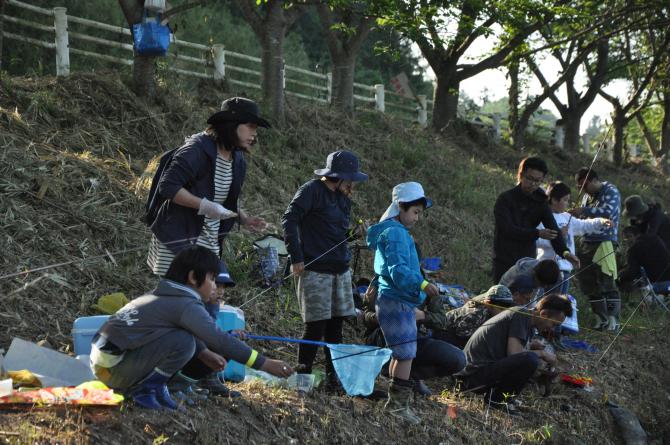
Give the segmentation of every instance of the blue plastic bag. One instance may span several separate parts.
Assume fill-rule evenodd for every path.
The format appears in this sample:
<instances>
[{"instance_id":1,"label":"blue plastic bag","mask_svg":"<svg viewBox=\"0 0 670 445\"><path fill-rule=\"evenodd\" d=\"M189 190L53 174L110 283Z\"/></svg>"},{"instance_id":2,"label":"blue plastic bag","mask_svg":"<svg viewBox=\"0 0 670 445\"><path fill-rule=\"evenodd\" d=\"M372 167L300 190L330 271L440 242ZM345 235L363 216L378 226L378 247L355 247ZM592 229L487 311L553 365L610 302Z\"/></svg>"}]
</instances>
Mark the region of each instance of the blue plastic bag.
<instances>
[{"instance_id":1,"label":"blue plastic bag","mask_svg":"<svg viewBox=\"0 0 670 445\"><path fill-rule=\"evenodd\" d=\"M373 346L346 344L328 344L332 359L332 363L342 385L347 394L351 396L358 395L370 395L373 391L376 378L379 374L383 365L391 358L391 350L387 348L380 348Z\"/></svg>"},{"instance_id":2,"label":"blue plastic bag","mask_svg":"<svg viewBox=\"0 0 670 445\"><path fill-rule=\"evenodd\" d=\"M162 56L166 55L170 44L170 28L166 25L162 25L160 15L157 15L155 19L151 18L147 18L146 10L142 22L133 25L132 30L134 42L134 48L137 54L143 55Z\"/></svg>"}]
</instances>

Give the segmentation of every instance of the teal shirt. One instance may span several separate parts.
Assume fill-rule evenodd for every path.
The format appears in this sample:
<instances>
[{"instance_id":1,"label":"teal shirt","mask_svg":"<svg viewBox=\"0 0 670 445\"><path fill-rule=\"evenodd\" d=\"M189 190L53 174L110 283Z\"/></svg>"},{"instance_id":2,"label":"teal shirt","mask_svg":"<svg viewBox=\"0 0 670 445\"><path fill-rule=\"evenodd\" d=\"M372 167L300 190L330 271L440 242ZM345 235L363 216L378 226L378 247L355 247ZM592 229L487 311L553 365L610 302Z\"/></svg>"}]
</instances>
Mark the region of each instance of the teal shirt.
<instances>
[{"instance_id":1,"label":"teal shirt","mask_svg":"<svg viewBox=\"0 0 670 445\"><path fill-rule=\"evenodd\" d=\"M420 263L414 241L407 228L395 219L388 219L369 228L367 234L367 243L369 247L375 250L374 267L375 272L379 277L379 292L382 297L400 301L415 307L423 303L426 297L425 293L420 289L424 279L421 273Z\"/></svg>"}]
</instances>

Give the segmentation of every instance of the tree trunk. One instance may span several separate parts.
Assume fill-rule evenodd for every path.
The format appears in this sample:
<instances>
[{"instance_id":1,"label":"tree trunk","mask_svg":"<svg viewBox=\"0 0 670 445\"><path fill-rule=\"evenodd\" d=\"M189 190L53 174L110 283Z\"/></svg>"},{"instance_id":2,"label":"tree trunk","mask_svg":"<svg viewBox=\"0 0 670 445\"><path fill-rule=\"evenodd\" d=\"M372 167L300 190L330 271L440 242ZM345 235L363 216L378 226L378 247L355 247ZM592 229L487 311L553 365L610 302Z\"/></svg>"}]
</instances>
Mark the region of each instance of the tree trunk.
<instances>
[{"instance_id":1,"label":"tree trunk","mask_svg":"<svg viewBox=\"0 0 670 445\"><path fill-rule=\"evenodd\" d=\"M526 109L517 119L514 126L510 130L512 139L513 147L519 151L523 151L525 146L525 138L526 132L530 119L534 110Z\"/></svg>"},{"instance_id":2,"label":"tree trunk","mask_svg":"<svg viewBox=\"0 0 670 445\"><path fill-rule=\"evenodd\" d=\"M646 144L651 156L655 159L659 159L659 147L658 140L652 131L647 124L642 114L643 113L637 113L635 117L639 127L643 135Z\"/></svg>"},{"instance_id":3,"label":"tree trunk","mask_svg":"<svg viewBox=\"0 0 670 445\"><path fill-rule=\"evenodd\" d=\"M285 30L283 26L279 25L268 26L261 40L262 52L262 78L263 96L265 101L270 104L275 121L281 126L285 123L284 77L283 45L285 36Z\"/></svg>"},{"instance_id":4,"label":"tree trunk","mask_svg":"<svg viewBox=\"0 0 670 445\"><path fill-rule=\"evenodd\" d=\"M4 20L3 16L5 8L5 2L4 0L0 0L0 77L2 74L2 66L3 44L3 38L4 24Z\"/></svg>"},{"instance_id":5,"label":"tree trunk","mask_svg":"<svg viewBox=\"0 0 670 445\"><path fill-rule=\"evenodd\" d=\"M135 54L133 62L133 90L137 96L150 99L155 97L156 93L156 84L155 75L156 71L155 56L146 56Z\"/></svg>"},{"instance_id":6,"label":"tree trunk","mask_svg":"<svg viewBox=\"0 0 670 445\"><path fill-rule=\"evenodd\" d=\"M333 54L331 54L334 65L333 72L332 95L332 105L343 112L348 115L352 115L354 108L354 79L356 56L343 56L337 57Z\"/></svg>"},{"instance_id":7,"label":"tree trunk","mask_svg":"<svg viewBox=\"0 0 670 445\"><path fill-rule=\"evenodd\" d=\"M581 145L580 129L581 119L582 115L578 112L571 112L572 110L568 109L564 117L565 135L563 150L567 153L577 153Z\"/></svg>"},{"instance_id":8,"label":"tree trunk","mask_svg":"<svg viewBox=\"0 0 670 445\"><path fill-rule=\"evenodd\" d=\"M434 129L440 131L456 121L458 105L460 83L453 74L448 72L437 74L437 80L434 95L433 115L432 124Z\"/></svg>"},{"instance_id":9,"label":"tree trunk","mask_svg":"<svg viewBox=\"0 0 670 445\"><path fill-rule=\"evenodd\" d=\"M661 142L658 154L659 154L658 163L662 170L667 173L670 169L668 163L668 156L670 152L670 85L666 85L666 90L663 94L663 120L661 123Z\"/></svg>"},{"instance_id":10,"label":"tree trunk","mask_svg":"<svg viewBox=\"0 0 670 445\"><path fill-rule=\"evenodd\" d=\"M625 143L625 129L627 122L626 117L623 110L615 109L613 120L614 137L613 156L613 160L616 166L621 166L623 162L623 154Z\"/></svg>"},{"instance_id":11,"label":"tree trunk","mask_svg":"<svg viewBox=\"0 0 670 445\"><path fill-rule=\"evenodd\" d=\"M508 66L508 75L510 82L508 94L508 106L509 110L508 121L508 127L512 136L512 142L515 148L519 149L522 145L517 144L516 138L520 135L517 132L519 113L519 59L514 59ZM523 133L525 130L526 125L524 125L522 129L521 136L523 139Z\"/></svg>"},{"instance_id":12,"label":"tree trunk","mask_svg":"<svg viewBox=\"0 0 670 445\"><path fill-rule=\"evenodd\" d=\"M156 92L155 69L155 56L146 56L134 54L133 71L133 90L138 96L150 99L154 97ZM144 0L118 0L120 6L127 21L131 28L133 24L139 23L142 20Z\"/></svg>"}]
</instances>

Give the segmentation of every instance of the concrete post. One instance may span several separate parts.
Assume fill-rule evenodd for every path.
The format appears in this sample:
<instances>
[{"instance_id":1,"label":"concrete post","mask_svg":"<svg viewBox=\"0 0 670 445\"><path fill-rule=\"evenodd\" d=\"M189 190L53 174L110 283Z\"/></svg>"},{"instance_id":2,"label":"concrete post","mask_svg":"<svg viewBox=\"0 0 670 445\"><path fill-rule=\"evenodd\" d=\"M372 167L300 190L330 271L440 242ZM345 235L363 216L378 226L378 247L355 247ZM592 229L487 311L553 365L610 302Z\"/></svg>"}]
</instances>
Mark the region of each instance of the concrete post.
<instances>
[{"instance_id":1,"label":"concrete post","mask_svg":"<svg viewBox=\"0 0 670 445\"><path fill-rule=\"evenodd\" d=\"M282 88L285 92L286 88L286 65L285 60L282 60L281 77L282 77L281 80Z\"/></svg>"},{"instance_id":2,"label":"concrete post","mask_svg":"<svg viewBox=\"0 0 670 445\"><path fill-rule=\"evenodd\" d=\"M374 85L375 93L375 110L384 113L385 111L385 97L384 86L385 85L381 84Z\"/></svg>"},{"instance_id":3,"label":"concrete post","mask_svg":"<svg viewBox=\"0 0 670 445\"><path fill-rule=\"evenodd\" d=\"M591 154L590 140L590 136L587 132L586 134L582 135L583 148L583 152L587 154Z\"/></svg>"},{"instance_id":4,"label":"concrete post","mask_svg":"<svg viewBox=\"0 0 670 445\"><path fill-rule=\"evenodd\" d=\"M328 72L326 75L327 79L327 102L330 104L332 102L333 82L332 76L332 72Z\"/></svg>"},{"instance_id":5,"label":"concrete post","mask_svg":"<svg viewBox=\"0 0 670 445\"><path fill-rule=\"evenodd\" d=\"M214 44L212 47L213 54L214 68L214 80L223 80L225 77L225 53L223 44Z\"/></svg>"},{"instance_id":6,"label":"concrete post","mask_svg":"<svg viewBox=\"0 0 670 445\"><path fill-rule=\"evenodd\" d=\"M69 44L67 18L66 11L68 10L64 7L53 7L55 31L56 57L56 70L57 76L68 76L70 72L69 49Z\"/></svg>"},{"instance_id":7,"label":"concrete post","mask_svg":"<svg viewBox=\"0 0 670 445\"><path fill-rule=\"evenodd\" d=\"M492 113L491 117L493 121L493 138L495 142L499 142L501 139L501 117L500 113Z\"/></svg>"},{"instance_id":8,"label":"concrete post","mask_svg":"<svg viewBox=\"0 0 670 445\"><path fill-rule=\"evenodd\" d=\"M419 101L418 117L417 121L422 128L427 128L427 99L426 95L418 95L417 97Z\"/></svg>"}]
</instances>

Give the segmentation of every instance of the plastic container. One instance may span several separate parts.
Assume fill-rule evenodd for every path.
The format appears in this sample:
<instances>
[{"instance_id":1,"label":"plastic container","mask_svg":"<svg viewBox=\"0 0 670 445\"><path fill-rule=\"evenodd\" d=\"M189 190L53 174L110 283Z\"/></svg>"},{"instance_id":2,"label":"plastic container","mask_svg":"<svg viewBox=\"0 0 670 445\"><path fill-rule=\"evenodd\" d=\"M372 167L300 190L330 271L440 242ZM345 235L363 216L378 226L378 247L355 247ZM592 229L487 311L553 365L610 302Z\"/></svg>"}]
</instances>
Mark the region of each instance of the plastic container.
<instances>
[{"instance_id":1,"label":"plastic container","mask_svg":"<svg viewBox=\"0 0 670 445\"><path fill-rule=\"evenodd\" d=\"M564 320L560 327L562 332L566 334L575 334L579 333L578 318L578 313L577 302L575 298L571 295L567 295L567 298L570 300L573 312L572 316Z\"/></svg>"},{"instance_id":2,"label":"plastic container","mask_svg":"<svg viewBox=\"0 0 670 445\"><path fill-rule=\"evenodd\" d=\"M316 376L312 374L300 374L296 373L288 377L288 387L294 389L301 393L308 393L312 391L315 386Z\"/></svg>"},{"instance_id":3,"label":"plastic container","mask_svg":"<svg viewBox=\"0 0 670 445\"><path fill-rule=\"evenodd\" d=\"M227 305L224 305L219 312L217 319L217 325L222 331L241 330L245 329L245 322L244 313L241 309ZM222 376L225 380L236 382L240 382L244 380L246 371L245 365L232 360L229 360L223 372L218 375Z\"/></svg>"},{"instance_id":4,"label":"plastic container","mask_svg":"<svg viewBox=\"0 0 670 445\"><path fill-rule=\"evenodd\" d=\"M91 350L91 340L105 322L109 319L110 315L101 315L97 316L90 316L77 318L74 322L72 332L75 355L89 355Z\"/></svg>"}]
</instances>

